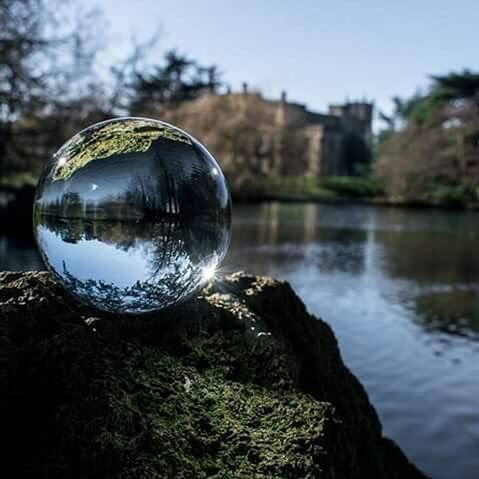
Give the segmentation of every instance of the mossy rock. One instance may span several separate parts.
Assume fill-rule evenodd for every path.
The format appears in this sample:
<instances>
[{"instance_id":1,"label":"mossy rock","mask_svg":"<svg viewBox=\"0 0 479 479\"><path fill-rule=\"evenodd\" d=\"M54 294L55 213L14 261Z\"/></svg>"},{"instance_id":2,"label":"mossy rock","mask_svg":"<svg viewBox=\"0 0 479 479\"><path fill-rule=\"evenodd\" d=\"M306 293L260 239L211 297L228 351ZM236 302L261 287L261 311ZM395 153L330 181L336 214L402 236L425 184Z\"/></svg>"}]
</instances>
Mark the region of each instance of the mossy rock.
<instances>
[{"instance_id":1,"label":"mossy rock","mask_svg":"<svg viewBox=\"0 0 479 479\"><path fill-rule=\"evenodd\" d=\"M91 310L66 295L46 272L0 274L0 305L4 346L8 352L9 412L11 423L9 434L15 477L38 478L356 478L424 478L394 443L382 436L380 422L361 385L342 362L335 338L328 324L310 315L287 283L237 273L206 288L199 297L170 310L143 317L111 316Z\"/></svg>"}]
</instances>

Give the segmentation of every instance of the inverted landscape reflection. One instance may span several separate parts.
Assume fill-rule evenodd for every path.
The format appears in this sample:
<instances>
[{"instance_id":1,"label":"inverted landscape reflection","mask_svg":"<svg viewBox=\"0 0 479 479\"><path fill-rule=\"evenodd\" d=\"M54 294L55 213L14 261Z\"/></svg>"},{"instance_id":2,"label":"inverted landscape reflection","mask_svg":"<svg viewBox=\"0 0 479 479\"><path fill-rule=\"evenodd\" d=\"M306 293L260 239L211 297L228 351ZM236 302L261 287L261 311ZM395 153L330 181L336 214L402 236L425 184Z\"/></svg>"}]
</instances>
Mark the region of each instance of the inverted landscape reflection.
<instances>
[{"instance_id":1,"label":"inverted landscape reflection","mask_svg":"<svg viewBox=\"0 0 479 479\"><path fill-rule=\"evenodd\" d=\"M199 284L203 284L210 279L220 260L221 245L224 241L222 233L206 224L192 224L182 225L171 223L140 224L129 222L66 220L48 221L37 224L37 238L42 247L45 259L62 279L62 283L75 295L85 298L101 309L128 312L145 312L166 307L195 292Z\"/></svg>"},{"instance_id":2,"label":"inverted landscape reflection","mask_svg":"<svg viewBox=\"0 0 479 479\"><path fill-rule=\"evenodd\" d=\"M197 291L211 278L227 251L230 237L230 198L225 179L213 157L196 140L180 130L158 121L135 118L124 118L97 124L75 136L60 149L49 164L37 190L34 219L37 242L45 263L70 293L102 310L123 313L144 313L174 305Z\"/></svg>"}]
</instances>

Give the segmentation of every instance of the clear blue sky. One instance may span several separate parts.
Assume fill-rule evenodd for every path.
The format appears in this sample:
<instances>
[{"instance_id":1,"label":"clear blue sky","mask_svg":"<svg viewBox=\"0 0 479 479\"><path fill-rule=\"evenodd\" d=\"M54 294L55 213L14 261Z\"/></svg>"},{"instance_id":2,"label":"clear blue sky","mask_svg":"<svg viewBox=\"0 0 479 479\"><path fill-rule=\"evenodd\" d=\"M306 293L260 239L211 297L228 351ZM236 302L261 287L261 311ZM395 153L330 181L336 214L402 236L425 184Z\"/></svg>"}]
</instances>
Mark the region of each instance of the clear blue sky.
<instances>
[{"instance_id":1,"label":"clear blue sky","mask_svg":"<svg viewBox=\"0 0 479 479\"><path fill-rule=\"evenodd\" d=\"M224 73L224 79L238 90L243 80L262 91L268 97L278 97L282 89L286 89L289 99L307 104L313 110L324 110L329 103L366 97L386 111L391 108L390 97L410 95L418 88L427 85L427 76L465 68L479 70L479 2L475 0L406 0L399 2L372 0L355 1L291 0L199 0L81 0L86 7L97 6L104 10L108 26L109 47L101 53L102 60L107 63L120 56L129 47L132 34L139 40L149 37L159 26L162 32L158 46L151 54L152 61L167 48L175 47L203 63L219 65Z\"/></svg>"}]
</instances>

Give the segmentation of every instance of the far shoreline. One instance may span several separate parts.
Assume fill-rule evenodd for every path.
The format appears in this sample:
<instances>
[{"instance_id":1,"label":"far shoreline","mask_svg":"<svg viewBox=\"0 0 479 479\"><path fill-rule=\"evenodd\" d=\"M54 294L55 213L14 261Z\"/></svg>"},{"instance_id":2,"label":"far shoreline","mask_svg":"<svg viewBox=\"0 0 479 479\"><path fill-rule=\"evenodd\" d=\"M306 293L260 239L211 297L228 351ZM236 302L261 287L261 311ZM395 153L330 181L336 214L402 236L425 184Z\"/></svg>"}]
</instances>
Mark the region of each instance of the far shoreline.
<instances>
[{"instance_id":1,"label":"far shoreline","mask_svg":"<svg viewBox=\"0 0 479 479\"><path fill-rule=\"evenodd\" d=\"M271 193L240 193L232 191L233 205L256 204L277 202L286 203L307 203L326 204L340 206L363 205L387 208L413 209L479 212L479 203L453 204L443 204L417 200L393 200L386 197L363 197L333 196L292 193L275 194ZM31 185L23 185L18 187L10 187L0 186L0 217L14 219L16 223L21 222L21 217L26 216L31 217L35 191L35 187Z\"/></svg>"},{"instance_id":2,"label":"far shoreline","mask_svg":"<svg viewBox=\"0 0 479 479\"><path fill-rule=\"evenodd\" d=\"M413 209L460 211L468 211L479 212L479 203L470 203L463 205L453 205L437 204L429 202L417 200L405 201L392 200L385 197L364 198L344 197L319 197L307 195L290 195L260 194L256 195L252 194L232 194L233 204L256 204L277 202L286 203L308 203L327 204L339 206L364 205L388 208Z\"/></svg>"}]
</instances>

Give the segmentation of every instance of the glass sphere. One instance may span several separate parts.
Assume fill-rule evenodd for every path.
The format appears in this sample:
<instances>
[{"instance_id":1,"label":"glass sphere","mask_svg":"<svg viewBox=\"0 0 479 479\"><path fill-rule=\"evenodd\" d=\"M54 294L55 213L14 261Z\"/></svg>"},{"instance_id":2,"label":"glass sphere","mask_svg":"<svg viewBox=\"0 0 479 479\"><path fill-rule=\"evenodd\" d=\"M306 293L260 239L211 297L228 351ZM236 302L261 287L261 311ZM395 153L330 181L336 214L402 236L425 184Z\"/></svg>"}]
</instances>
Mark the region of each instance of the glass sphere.
<instances>
[{"instance_id":1,"label":"glass sphere","mask_svg":"<svg viewBox=\"0 0 479 479\"><path fill-rule=\"evenodd\" d=\"M44 262L60 283L76 297L104 311L119 313L143 313L161 309L178 303L196 292L211 278L227 251L231 233L231 208L230 195L223 173L212 155L194 138L180 129L163 122L141 118L119 118L95 124L77 134L61 147L48 163L37 187L34 208L34 228L37 242Z\"/></svg>"}]
</instances>

